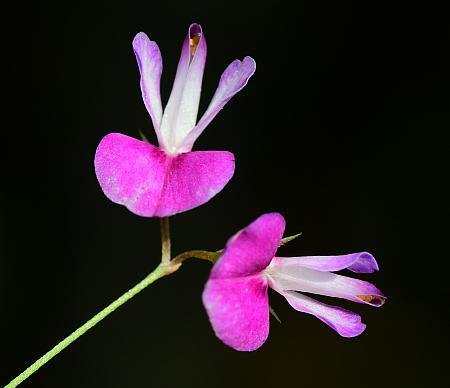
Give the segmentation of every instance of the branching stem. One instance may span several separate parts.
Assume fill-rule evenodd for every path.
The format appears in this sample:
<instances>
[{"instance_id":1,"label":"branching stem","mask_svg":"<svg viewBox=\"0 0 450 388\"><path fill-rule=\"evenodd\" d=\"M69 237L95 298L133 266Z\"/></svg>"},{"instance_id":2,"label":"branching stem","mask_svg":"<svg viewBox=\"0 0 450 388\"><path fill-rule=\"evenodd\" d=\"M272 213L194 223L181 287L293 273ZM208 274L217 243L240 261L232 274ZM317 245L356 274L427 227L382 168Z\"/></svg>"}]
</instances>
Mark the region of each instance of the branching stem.
<instances>
[{"instance_id":1,"label":"branching stem","mask_svg":"<svg viewBox=\"0 0 450 388\"><path fill-rule=\"evenodd\" d=\"M161 218L161 229L162 251L160 264L149 274L142 280L82 325L45 354L9 383L5 388L14 388L30 376L54 357L76 340L118 308L124 304L144 289L155 281L178 270L185 259L192 258L196 258L205 260L215 263L221 252L210 252L198 250L188 251L180 254L171 261L171 246L169 224L169 218Z\"/></svg>"}]
</instances>

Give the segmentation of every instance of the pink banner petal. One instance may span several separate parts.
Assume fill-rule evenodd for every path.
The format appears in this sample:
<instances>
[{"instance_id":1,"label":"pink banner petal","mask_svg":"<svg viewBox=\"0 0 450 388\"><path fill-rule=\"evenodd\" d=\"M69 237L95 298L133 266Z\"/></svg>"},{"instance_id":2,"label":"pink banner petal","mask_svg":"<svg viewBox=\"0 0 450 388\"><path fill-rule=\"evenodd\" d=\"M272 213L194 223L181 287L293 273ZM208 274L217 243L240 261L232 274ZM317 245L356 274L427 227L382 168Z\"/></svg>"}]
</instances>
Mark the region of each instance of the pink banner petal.
<instances>
[{"instance_id":1,"label":"pink banner petal","mask_svg":"<svg viewBox=\"0 0 450 388\"><path fill-rule=\"evenodd\" d=\"M164 217L192 209L205 203L221 191L232 177L234 173L234 155L227 151L197 151L181 154L170 158L171 164L166 173L166 181L161 196L160 202L156 210L155 215L159 217Z\"/></svg>"},{"instance_id":2,"label":"pink banner petal","mask_svg":"<svg viewBox=\"0 0 450 388\"><path fill-rule=\"evenodd\" d=\"M263 271L268 265L274 256L279 246L285 227L285 221L282 215L278 213L269 213L261 216L230 239L227 243L223 253L211 271L210 278L231 278L257 274Z\"/></svg>"},{"instance_id":3,"label":"pink banner petal","mask_svg":"<svg viewBox=\"0 0 450 388\"><path fill-rule=\"evenodd\" d=\"M269 331L269 310L267 284L258 276L250 276L250 277L227 279L209 279L205 287L202 298L211 323L215 333L219 339L229 346L240 351L252 351L260 347L267 339Z\"/></svg>"},{"instance_id":4,"label":"pink banner petal","mask_svg":"<svg viewBox=\"0 0 450 388\"><path fill-rule=\"evenodd\" d=\"M215 151L193 152L179 155L172 157L151 144L117 133L113 133L104 137L97 148L95 159L95 167L97 178L106 196L114 202L124 205L135 214L147 217L165 217L197 207L205 203L222 190L234 173L234 158L231 153L224 151Z\"/></svg>"}]
</instances>

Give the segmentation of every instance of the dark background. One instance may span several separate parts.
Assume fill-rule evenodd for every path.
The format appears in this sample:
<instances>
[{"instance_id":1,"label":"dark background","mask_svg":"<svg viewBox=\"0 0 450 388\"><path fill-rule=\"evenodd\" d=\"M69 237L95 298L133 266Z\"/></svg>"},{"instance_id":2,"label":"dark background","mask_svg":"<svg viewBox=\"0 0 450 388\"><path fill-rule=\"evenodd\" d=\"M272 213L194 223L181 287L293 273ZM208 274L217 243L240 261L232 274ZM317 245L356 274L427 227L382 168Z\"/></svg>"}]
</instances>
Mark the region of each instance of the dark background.
<instances>
[{"instance_id":1,"label":"dark background","mask_svg":"<svg viewBox=\"0 0 450 388\"><path fill-rule=\"evenodd\" d=\"M152 285L63 352L22 385L32 387L236 387L262 386L343 387L431 386L446 385L448 358L450 168L448 134L450 127L448 13L429 2L335 2L326 4L313 1L285 3L184 1L140 2L57 3L29 6L22 3L2 15L12 23L6 35L4 93L8 101L3 119L2 156L6 157L2 167L0 292L1 336L0 384L7 382L63 338L156 267L160 250L158 220L141 218L106 199L96 180L92 163L97 144L106 133L118 131L137 138L140 129L155 143L156 138L140 95L138 70L130 43L137 32L144 31L158 43L163 55L162 97L165 103L170 92L181 45L190 22L201 22L209 47L200 112L207 107L223 68L234 59L250 55L257 61L257 70L247 87L226 106L196 143L196 150L225 149L236 154L236 174L226 189L206 205L171 219L174 253L189 249L220 249L228 237L264 212L279 211L287 218L287 235L303 231L303 236L281 249L284 256L343 253L366 250L376 256L382 271L365 277L379 286L389 298L381 309L338 301L334 302L361 314L368 328L361 337L345 340L315 318L292 310L283 298L271 292L271 303L282 320L281 326L273 318L270 338L260 350L249 354L232 351L215 338L200 300L210 266L206 262L189 261L179 272Z\"/></svg>"}]
</instances>

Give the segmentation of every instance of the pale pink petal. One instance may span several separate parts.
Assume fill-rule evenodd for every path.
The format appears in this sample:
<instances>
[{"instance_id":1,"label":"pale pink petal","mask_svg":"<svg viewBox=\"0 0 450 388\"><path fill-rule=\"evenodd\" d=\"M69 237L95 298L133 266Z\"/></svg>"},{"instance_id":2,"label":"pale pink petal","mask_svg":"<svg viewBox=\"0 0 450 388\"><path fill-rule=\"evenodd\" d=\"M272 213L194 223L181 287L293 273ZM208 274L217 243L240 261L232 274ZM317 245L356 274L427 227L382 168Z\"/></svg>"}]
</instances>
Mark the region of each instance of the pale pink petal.
<instances>
[{"instance_id":1,"label":"pale pink petal","mask_svg":"<svg viewBox=\"0 0 450 388\"><path fill-rule=\"evenodd\" d=\"M298 265L307 268L323 271L337 271L345 269L358 273L371 273L379 270L378 264L373 256L367 252L360 252L351 254L332 256L315 256L293 257L289 257L279 258L282 263L286 266L291 265Z\"/></svg>"},{"instance_id":2,"label":"pale pink petal","mask_svg":"<svg viewBox=\"0 0 450 388\"><path fill-rule=\"evenodd\" d=\"M266 341L269 331L269 310L267 284L258 276L252 276L248 277L227 279L214 279L210 278L206 284L202 297L204 305L215 333L224 343L233 348L240 351L252 351L258 348Z\"/></svg>"},{"instance_id":3,"label":"pale pink petal","mask_svg":"<svg viewBox=\"0 0 450 388\"><path fill-rule=\"evenodd\" d=\"M288 291L297 291L347 299L355 302L368 304L377 307L383 305L385 298L381 291L372 284L368 282L361 280L339 275L333 273L315 270L303 267L299 265L284 265L283 259L276 258L271 264L268 274L277 286L283 290Z\"/></svg>"},{"instance_id":4,"label":"pale pink petal","mask_svg":"<svg viewBox=\"0 0 450 388\"><path fill-rule=\"evenodd\" d=\"M207 126L231 98L238 92L245 87L250 77L254 74L256 67L256 63L251 57L247 56L242 61L238 60L233 61L225 70L220 79L218 87L206 111L198 123L192 131L190 131L185 141L184 141L182 149L186 150L190 150L196 140Z\"/></svg>"},{"instance_id":5,"label":"pale pink petal","mask_svg":"<svg viewBox=\"0 0 450 388\"><path fill-rule=\"evenodd\" d=\"M160 93L160 81L162 70L162 60L159 48L155 42L150 40L145 33L141 32L135 36L133 43L133 48L136 56L141 77L140 82L141 90L144 103L151 117L155 131L157 135L160 146L163 141L161 135L160 128L162 116L162 107Z\"/></svg>"},{"instance_id":6,"label":"pale pink petal","mask_svg":"<svg viewBox=\"0 0 450 388\"><path fill-rule=\"evenodd\" d=\"M168 152L173 154L179 152L178 147L182 142L187 134L196 124L203 75L207 52L206 41L200 25L196 24L192 24L189 28L187 36L183 44L176 75L171 94L163 115L161 130L169 145Z\"/></svg>"},{"instance_id":7,"label":"pale pink petal","mask_svg":"<svg viewBox=\"0 0 450 388\"><path fill-rule=\"evenodd\" d=\"M298 311L313 315L328 325L344 337L354 337L359 335L365 330L366 325L361 322L361 317L357 314L344 309L319 302L311 298L294 291L282 291L275 289L282 295L283 295L291 306Z\"/></svg>"},{"instance_id":8,"label":"pale pink petal","mask_svg":"<svg viewBox=\"0 0 450 388\"><path fill-rule=\"evenodd\" d=\"M278 213L269 213L261 216L230 239L227 243L223 253L213 268L210 275L211 278L231 278L252 275L262 272L268 265L275 254L283 234L285 226L285 221L282 215Z\"/></svg>"},{"instance_id":9,"label":"pale pink petal","mask_svg":"<svg viewBox=\"0 0 450 388\"><path fill-rule=\"evenodd\" d=\"M117 133L113 133L104 137L98 146L95 157L95 167L97 178L106 196L114 202L124 205L135 214L148 217L156 216L161 217L168 216L194 208L205 203L220 191L232 177L234 170L234 158L231 153L224 151L191 152L172 157L151 144Z\"/></svg>"}]
</instances>

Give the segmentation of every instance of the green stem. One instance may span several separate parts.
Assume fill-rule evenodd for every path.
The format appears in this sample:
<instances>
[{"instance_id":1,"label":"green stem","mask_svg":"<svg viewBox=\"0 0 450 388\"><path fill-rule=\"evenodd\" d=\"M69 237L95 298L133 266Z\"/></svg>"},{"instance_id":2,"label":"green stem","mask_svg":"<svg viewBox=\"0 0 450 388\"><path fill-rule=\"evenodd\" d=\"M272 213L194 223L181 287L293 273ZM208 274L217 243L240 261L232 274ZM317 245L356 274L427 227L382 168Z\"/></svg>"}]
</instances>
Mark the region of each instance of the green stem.
<instances>
[{"instance_id":1,"label":"green stem","mask_svg":"<svg viewBox=\"0 0 450 388\"><path fill-rule=\"evenodd\" d=\"M158 267L141 281L105 308L63 340L48 352L40 358L8 384L5 388L14 388L54 357L73 342L98 323L114 311L149 285L158 279L171 273L177 270L180 265L176 265L161 263Z\"/></svg>"},{"instance_id":2,"label":"green stem","mask_svg":"<svg viewBox=\"0 0 450 388\"><path fill-rule=\"evenodd\" d=\"M171 262L171 263L176 264L181 264L185 260L191 258L196 258L209 261L213 263L215 263L220 255L222 251L212 252L200 250L190 250L192 251L187 251L180 254L175 257Z\"/></svg>"},{"instance_id":3,"label":"green stem","mask_svg":"<svg viewBox=\"0 0 450 388\"><path fill-rule=\"evenodd\" d=\"M169 217L164 217L160 219L161 238L162 248L162 254L161 261L166 264L170 262L171 256L171 243L170 236Z\"/></svg>"},{"instance_id":4,"label":"green stem","mask_svg":"<svg viewBox=\"0 0 450 388\"><path fill-rule=\"evenodd\" d=\"M211 252L198 250L188 251L180 254L171 261L171 249L169 223L168 217L161 219L162 258L161 262L155 270L149 274L141 281L93 317L50 350L9 383L5 388L14 388L26 379L86 332L118 308L140 292L149 285L158 279L174 272L179 269L183 261L189 258L197 258L207 260L214 263L220 255L221 251L215 252Z\"/></svg>"}]
</instances>

